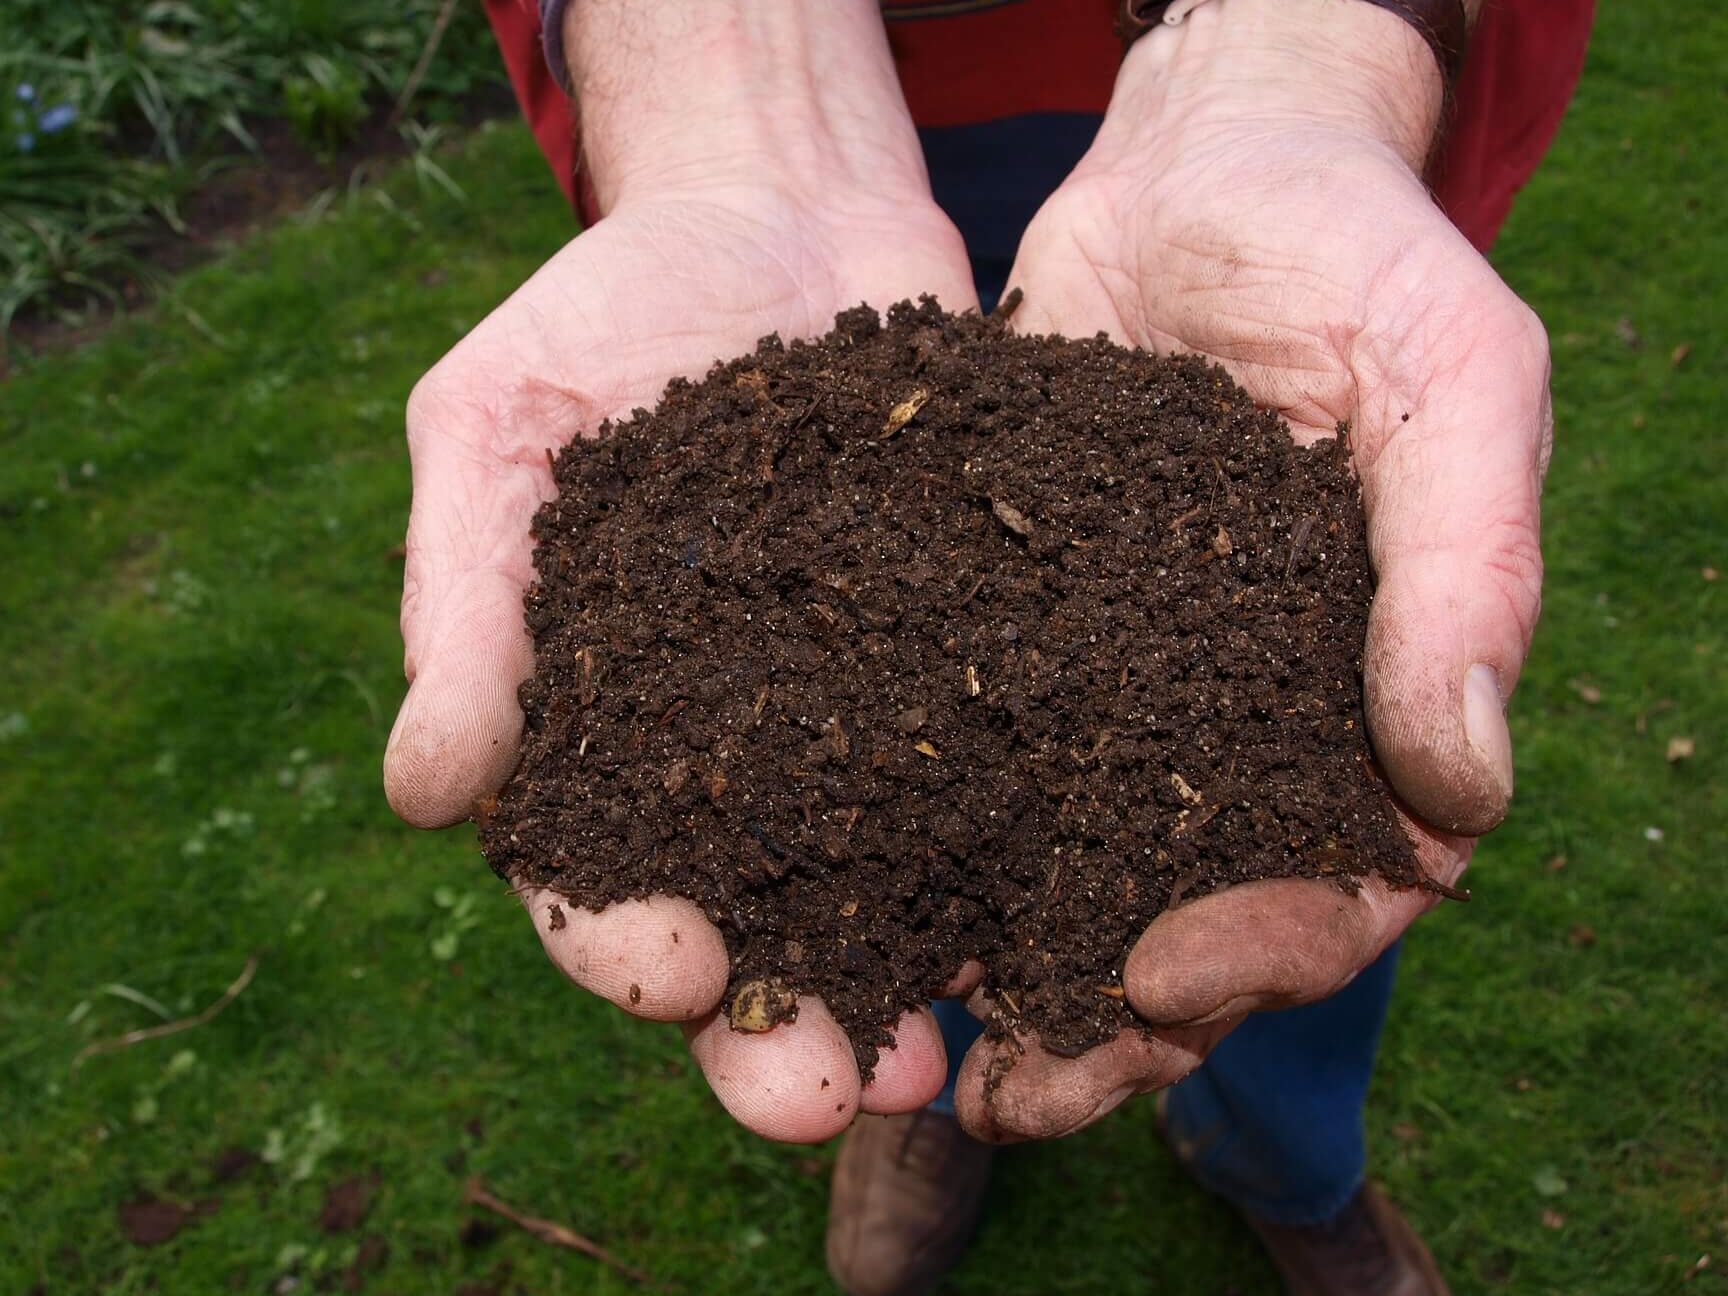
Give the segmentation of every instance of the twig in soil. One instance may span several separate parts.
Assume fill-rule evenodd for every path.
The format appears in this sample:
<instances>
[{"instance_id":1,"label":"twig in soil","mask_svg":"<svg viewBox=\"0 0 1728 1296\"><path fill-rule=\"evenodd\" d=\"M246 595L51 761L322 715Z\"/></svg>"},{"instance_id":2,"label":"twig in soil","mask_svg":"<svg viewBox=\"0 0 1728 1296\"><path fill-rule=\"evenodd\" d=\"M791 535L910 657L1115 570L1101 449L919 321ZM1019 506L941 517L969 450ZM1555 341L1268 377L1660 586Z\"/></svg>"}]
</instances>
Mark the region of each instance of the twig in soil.
<instances>
[{"instance_id":1,"label":"twig in soil","mask_svg":"<svg viewBox=\"0 0 1728 1296\"><path fill-rule=\"evenodd\" d=\"M607 1266L632 1282L655 1289L663 1289L648 1274L626 1265L594 1241L555 1222L520 1212L490 1192L477 1176L468 1180L464 1194L464 1202L501 1216L547 1244L577 1251Z\"/></svg>"},{"instance_id":2,"label":"twig in soil","mask_svg":"<svg viewBox=\"0 0 1728 1296\"><path fill-rule=\"evenodd\" d=\"M1317 519L1311 514L1300 519L1292 529L1291 550L1283 583L1288 584L1292 577L1295 565L1306 544Z\"/></svg>"},{"instance_id":3,"label":"twig in soil","mask_svg":"<svg viewBox=\"0 0 1728 1296\"><path fill-rule=\"evenodd\" d=\"M1211 462L1217 474L1217 485L1222 488L1226 504L1231 504L1235 502L1230 486L1229 478L1220 459L1216 456L1211 456ZM1216 492L1213 498L1216 499Z\"/></svg>"},{"instance_id":4,"label":"twig in soil","mask_svg":"<svg viewBox=\"0 0 1728 1296\"><path fill-rule=\"evenodd\" d=\"M1175 910L1180 904L1189 887L1199 880L1200 872L1197 868L1185 871L1176 878L1169 897L1165 905L1165 911Z\"/></svg>"},{"instance_id":5,"label":"twig in soil","mask_svg":"<svg viewBox=\"0 0 1728 1296\"><path fill-rule=\"evenodd\" d=\"M1208 510L1209 505L1197 505L1173 519L1167 526L1172 534L1179 532L1188 523Z\"/></svg>"},{"instance_id":6,"label":"twig in soil","mask_svg":"<svg viewBox=\"0 0 1728 1296\"><path fill-rule=\"evenodd\" d=\"M811 861L799 852L780 843L770 835L759 821L751 820L745 825L746 829L773 859L798 866L808 871L815 871Z\"/></svg>"},{"instance_id":7,"label":"twig in soil","mask_svg":"<svg viewBox=\"0 0 1728 1296\"><path fill-rule=\"evenodd\" d=\"M810 404L790 430L793 433L799 432L823 404L828 396L825 391L812 400Z\"/></svg>"},{"instance_id":8,"label":"twig in soil","mask_svg":"<svg viewBox=\"0 0 1728 1296\"><path fill-rule=\"evenodd\" d=\"M1008 291L999 301L991 314L992 319L1003 324L1008 322L1022 303L1024 296L1022 289L1017 286Z\"/></svg>"},{"instance_id":9,"label":"twig in soil","mask_svg":"<svg viewBox=\"0 0 1728 1296\"><path fill-rule=\"evenodd\" d=\"M651 729L650 733L656 732L667 725L689 706L689 698L680 698L673 702Z\"/></svg>"},{"instance_id":10,"label":"twig in soil","mask_svg":"<svg viewBox=\"0 0 1728 1296\"><path fill-rule=\"evenodd\" d=\"M1424 874L1417 883L1420 888L1457 902L1466 903L1471 900L1471 892L1467 889L1461 889Z\"/></svg>"},{"instance_id":11,"label":"twig in soil","mask_svg":"<svg viewBox=\"0 0 1728 1296\"><path fill-rule=\"evenodd\" d=\"M153 1027L131 1031L121 1035L89 1044L75 1056L71 1065L73 1070L78 1069L89 1057L126 1048L143 1042L176 1034L206 1024L220 1013L246 989L257 970L258 958L252 954L236 978L217 1000L197 1014Z\"/></svg>"},{"instance_id":12,"label":"twig in soil","mask_svg":"<svg viewBox=\"0 0 1728 1296\"><path fill-rule=\"evenodd\" d=\"M1229 807L1217 804L1209 806L1191 819L1187 817L1191 812L1187 810L1181 812L1176 826L1171 832L1171 836L1180 837L1196 833Z\"/></svg>"}]
</instances>

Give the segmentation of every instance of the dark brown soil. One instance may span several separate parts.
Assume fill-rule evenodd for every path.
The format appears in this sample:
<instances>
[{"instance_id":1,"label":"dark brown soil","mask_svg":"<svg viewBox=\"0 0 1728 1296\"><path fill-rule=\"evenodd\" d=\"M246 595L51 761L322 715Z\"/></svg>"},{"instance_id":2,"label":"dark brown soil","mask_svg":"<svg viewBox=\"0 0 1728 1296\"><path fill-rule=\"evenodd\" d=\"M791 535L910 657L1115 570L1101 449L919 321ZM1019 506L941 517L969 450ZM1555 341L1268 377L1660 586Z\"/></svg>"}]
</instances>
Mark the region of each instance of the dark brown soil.
<instances>
[{"instance_id":1,"label":"dark brown soil","mask_svg":"<svg viewBox=\"0 0 1728 1296\"><path fill-rule=\"evenodd\" d=\"M1134 1020L1121 998L1122 963L1141 931L1165 907L1242 880L1292 875L1419 882L1413 853L1370 761L1358 676L1372 585L1362 512L1342 437L1302 450L1218 368L1194 358L1159 359L1105 342L1011 336L997 321L945 315L930 303L848 311L822 341L786 347L774 339L557 458L558 497L536 519L538 581L526 601L538 666L521 693L527 721L520 767L482 823L482 848L501 877L551 887L586 907L659 893L690 897L720 926L732 955L734 1023L761 1026L786 1015L787 991L818 993L850 1035L866 1075L894 1017L938 991L968 958L982 960L1001 1026L1025 1025L1055 1052L1074 1053L1113 1037Z\"/></svg>"},{"instance_id":2,"label":"dark brown soil","mask_svg":"<svg viewBox=\"0 0 1728 1296\"><path fill-rule=\"evenodd\" d=\"M320 1228L326 1233L333 1234L351 1231L359 1226L370 1210L377 1182L374 1177L354 1176L335 1184L327 1190L319 1221Z\"/></svg>"},{"instance_id":3,"label":"dark brown soil","mask_svg":"<svg viewBox=\"0 0 1728 1296\"><path fill-rule=\"evenodd\" d=\"M180 230L161 224L137 233L131 250L142 265L159 274L172 277L206 262L227 247L302 206L322 191L338 186L352 192L409 153L409 144L389 122L388 105L378 108L346 147L331 156L311 150L284 120L266 119L246 123L258 146L256 154L236 152L208 159L209 174L179 203ZM120 315L150 303L153 287L143 276L127 276L112 285L119 298L119 306L78 301L38 303L27 307L0 336L0 382L28 359L82 346L98 338ZM465 127L512 114L515 105L507 86L501 84L477 90L460 104L456 120ZM62 306L76 311L71 318L63 317Z\"/></svg>"},{"instance_id":4,"label":"dark brown soil","mask_svg":"<svg viewBox=\"0 0 1728 1296\"><path fill-rule=\"evenodd\" d=\"M128 1241L140 1246L157 1246L172 1240L181 1230L193 1214L189 1209L178 1203L147 1197L122 1204L118 1209L121 1232Z\"/></svg>"}]
</instances>

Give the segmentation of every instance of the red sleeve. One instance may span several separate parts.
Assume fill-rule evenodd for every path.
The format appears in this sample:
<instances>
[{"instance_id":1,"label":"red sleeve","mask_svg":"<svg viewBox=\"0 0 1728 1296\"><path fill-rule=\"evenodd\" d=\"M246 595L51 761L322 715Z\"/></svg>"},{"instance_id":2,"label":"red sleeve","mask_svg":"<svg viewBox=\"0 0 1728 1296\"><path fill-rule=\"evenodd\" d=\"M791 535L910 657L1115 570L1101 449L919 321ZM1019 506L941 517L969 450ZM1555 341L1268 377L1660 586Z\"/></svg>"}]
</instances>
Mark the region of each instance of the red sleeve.
<instances>
[{"instance_id":1,"label":"red sleeve","mask_svg":"<svg viewBox=\"0 0 1728 1296\"><path fill-rule=\"evenodd\" d=\"M1551 144L1582 71L1594 13L1594 0L1489 0L1479 18L1456 95L1454 113L1432 176L1436 195L1447 214L1480 250L1487 251L1507 217L1517 191L1528 181Z\"/></svg>"},{"instance_id":2,"label":"red sleeve","mask_svg":"<svg viewBox=\"0 0 1728 1296\"><path fill-rule=\"evenodd\" d=\"M1122 53L1112 27L1113 0L883 0L890 36L908 101L920 125L953 125L1039 111L1104 112ZM1594 0L1488 0L1473 33L1447 131L1433 174L1436 196L1450 217L1480 250L1489 248L1509 213L1515 193L1528 181L1551 143L1581 73L1594 14Z\"/></svg>"},{"instance_id":3,"label":"red sleeve","mask_svg":"<svg viewBox=\"0 0 1728 1296\"><path fill-rule=\"evenodd\" d=\"M503 57L515 97L567 200L576 206L579 148L575 117L571 102L554 80L547 68L541 43L538 8L534 0L485 0L486 12Z\"/></svg>"},{"instance_id":4,"label":"red sleeve","mask_svg":"<svg viewBox=\"0 0 1728 1296\"><path fill-rule=\"evenodd\" d=\"M1112 31L1113 4L1106 0L886 0L890 38L909 104L919 125L955 125L1035 112L1102 112L1107 104L1122 50ZM1488 0L1473 37L1434 177L1437 199L1477 247L1486 250L1551 142L1581 71L1594 13L1594 0ZM534 0L485 0L519 102L567 197L592 215L591 194L579 195L578 146L575 112L544 66Z\"/></svg>"}]
</instances>

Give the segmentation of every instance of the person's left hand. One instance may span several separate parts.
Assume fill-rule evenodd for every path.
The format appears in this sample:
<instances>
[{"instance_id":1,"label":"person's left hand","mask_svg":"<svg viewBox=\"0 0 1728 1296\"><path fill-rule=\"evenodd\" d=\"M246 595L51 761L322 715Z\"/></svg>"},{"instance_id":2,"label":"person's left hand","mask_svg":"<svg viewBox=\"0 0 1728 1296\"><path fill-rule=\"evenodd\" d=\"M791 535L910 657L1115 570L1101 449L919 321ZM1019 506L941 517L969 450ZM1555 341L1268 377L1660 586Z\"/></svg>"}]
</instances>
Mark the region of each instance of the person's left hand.
<instances>
[{"instance_id":1,"label":"person's left hand","mask_svg":"<svg viewBox=\"0 0 1728 1296\"><path fill-rule=\"evenodd\" d=\"M1547 348L1543 327L1434 205L1418 174L1439 118L1440 78L1431 53L1409 26L1376 6L1320 0L1213 0L1179 27L1154 30L1129 53L1099 141L1026 232L1010 282L1025 292L1013 325L1022 332L1097 334L1158 352L1191 351L1220 360L1259 403L1281 410L1299 440L1315 440L1348 419L1378 580L1364 660L1367 717L1377 757L1401 800L1424 873L1449 886L1464 872L1475 837L1501 821L1512 791L1511 746L1503 714L1539 612L1538 500L1551 440ZM1174 1084L1248 1013L1320 1000L1343 987L1439 898L1370 879L1354 897L1324 881L1289 879L1241 885L1159 916L1133 950L1123 970L1127 1001L1154 1033L1130 1032L1073 1060L1037 1049L1034 1040L973 1046L959 1078L958 1114L974 1135L1000 1141L1058 1136L1085 1127L1132 1095ZM997 1050L1027 1046L988 1095L984 1084Z\"/></svg>"}]
</instances>

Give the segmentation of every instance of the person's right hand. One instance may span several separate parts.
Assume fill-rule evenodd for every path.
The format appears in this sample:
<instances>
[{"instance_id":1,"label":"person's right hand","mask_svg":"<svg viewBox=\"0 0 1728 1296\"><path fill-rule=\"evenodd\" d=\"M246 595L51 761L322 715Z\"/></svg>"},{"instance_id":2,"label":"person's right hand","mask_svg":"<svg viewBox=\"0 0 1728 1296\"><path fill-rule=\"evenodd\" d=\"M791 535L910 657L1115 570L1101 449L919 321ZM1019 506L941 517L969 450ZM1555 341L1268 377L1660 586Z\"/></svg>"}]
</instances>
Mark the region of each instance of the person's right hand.
<instances>
[{"instance_id":1,"label":"person's right hand","mask_svg":"<svg viewBox=\"0 0 1728 1296\"><path fill-rule=\"evenodd\" d=\"M407 822L430 829L462 822L514 769L522 723L516 690L533 668L522 598L532 574L531 516L553 492L550 458L564 443L638 407L653 407L669 378L699 374L775 332L788 339L826 332L838 312L864 300L879 308L930 291L956 311L976 304L962 241L933 203L873 3L855 0L805 10L798 3L635 7L623 0L589 0L572 8L572 50L612 51L603 78L578 76L589 155L605 218L565 247L426 375L409 399L407 432L414 480L401 619L409 690L389 740L384 777L390 803ZM616 905L597 915L566 904L562 929L551 930L547 912L557 896L531 891L525 901L551 960L578 984L642 1018L683 1022L694 1055L724 1106L750 1130L783 1141L821 1141L846 1128L857 1111L900 1112L923 1106L942 1085L945 1063L939 1034L927 1009L906 1015L870 1086L861 1087L849 1041L817 999L804 1000L797 1020L762 1035L736 1034L716 1011L729 979L723 939L693 903L668 897ZM776 66L745 76L733 65L762 57Z\"/></svg>"}]
</instances>

